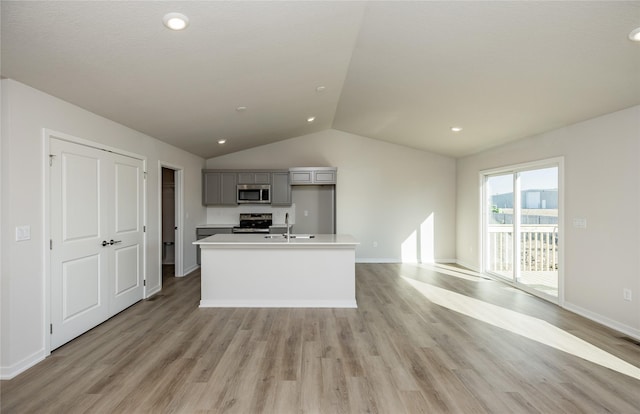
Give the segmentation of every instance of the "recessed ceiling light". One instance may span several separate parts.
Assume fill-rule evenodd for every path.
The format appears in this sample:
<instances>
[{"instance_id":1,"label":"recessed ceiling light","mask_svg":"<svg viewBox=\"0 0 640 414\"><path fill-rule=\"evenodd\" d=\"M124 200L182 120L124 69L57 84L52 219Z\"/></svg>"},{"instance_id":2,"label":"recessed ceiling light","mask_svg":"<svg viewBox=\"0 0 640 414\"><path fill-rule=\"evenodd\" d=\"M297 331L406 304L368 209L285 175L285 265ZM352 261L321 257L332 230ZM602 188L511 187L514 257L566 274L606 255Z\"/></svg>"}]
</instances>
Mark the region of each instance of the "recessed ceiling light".
<instances>
[{"instance_id":1,"label":"recessed ceiling light","mask_svg":"<svg viewBox=\"0 0 640 414\"><path fill-rule=\"evenodd\" d=\"M463 128L461 127L451 127L451 129L450 127L451 131L455 132L459 132L462 131Z\"/></svg>"},{"instance_id":2,"label":"recessed ceiling light","mask_svg":"<svg viewBox=\"0 0 640 414\"><path fill-rule=\"evenodd\" d=\"M226 139L220 139L216 142L221 145L226 143Z\"/></svg>"},{"instance_id":3,"label":"recessed ceiling light","mask_svg":"<svg viewBox=\"0 0 640 414\"><path fill-rule=\"evenodd\" d=\"M638 42L640 42L640 27L637 28L630 32L629 36L628 36L630 40Z\"/></svg>"},{"instance_id":4,"label":"recessed ceiling light","mask_svg":"<svg viewBox=\"0 0 640 414\"><path fill-rule=\"evenodd\" d=\"M326 89L326 87L324 86L319 86L316 88L316 92L319 93L321 93L325 91Z\"/></svg>"},{"instance_id":5,"label":"recessed ceiling light","mask_svg":"<svg viewBox=\"0 0 640 414\"><path fill-rule=\"evenodd\" d=\"M311 116L307 118L307 122L309 123L313 123L315 121L316 117L315 116Z\"/></svg>"},{"instance_id":6,"label":"recessed ceiling light","mask_svg":"<svg viewBox=\"0 0 640 414\"><path fill-rule=\"evenodd\" d=\"M235 111L242 112L247 110L247 107L245 106L238 106Z\"/></svg>"},{"instance_id":7,"label":"recessed ceiling light","mask_svg":"<svg viewBox=\"0 0 640 414\"><path fill-rule=\"evenodd\" d=\"M163 21L166 27L172 30L176 30L176 31L185 29L189 25L189 21L188 17L181 13L171 12L173 13L168 13L163 17Z\"/></svg>"}]
</instances>

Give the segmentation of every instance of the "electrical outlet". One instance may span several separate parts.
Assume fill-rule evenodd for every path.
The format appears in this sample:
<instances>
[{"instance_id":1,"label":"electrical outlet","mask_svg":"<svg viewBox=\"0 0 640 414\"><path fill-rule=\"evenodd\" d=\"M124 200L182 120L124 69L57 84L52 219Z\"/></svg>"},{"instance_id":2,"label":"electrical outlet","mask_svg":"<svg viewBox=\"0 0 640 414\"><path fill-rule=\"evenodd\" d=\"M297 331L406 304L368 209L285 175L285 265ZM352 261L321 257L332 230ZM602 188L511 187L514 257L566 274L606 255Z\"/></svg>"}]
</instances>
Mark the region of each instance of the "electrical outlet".
<instances>
[{"instance_id":1,"label":"electrical outlet","mask_svg":"<svg viewBox=\"0 0 640 414\"><path fill-rule=\"evenodd\" d=\"M626 288L624 288L623 291L623 296L624 300L628 301L632 301L632 292L630 289Z\"/></svg>"}]
</instances>

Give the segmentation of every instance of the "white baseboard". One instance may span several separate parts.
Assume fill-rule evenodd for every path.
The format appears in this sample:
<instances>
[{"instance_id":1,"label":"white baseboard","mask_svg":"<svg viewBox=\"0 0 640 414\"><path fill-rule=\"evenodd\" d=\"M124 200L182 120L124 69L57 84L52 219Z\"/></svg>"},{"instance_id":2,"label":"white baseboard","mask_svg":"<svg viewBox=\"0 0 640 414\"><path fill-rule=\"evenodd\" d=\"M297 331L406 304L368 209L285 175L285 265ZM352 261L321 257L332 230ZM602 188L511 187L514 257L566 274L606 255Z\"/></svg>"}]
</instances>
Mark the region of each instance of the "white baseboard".
<instances>
[{"instance_id":1,"label":"white baseboard","mask_svg":"<svg viewBox=\"0 0 640 414\"><path fill-rule=\"evenodd\" d=\"M480 269L475 266L465 262L464 261L456 260L455 263L459 265L475 272L480 272Z\"/></svg>"},{"instance_id":2,"label":"white baseboard","mask_svg":"<svg viewBox=\"0 0 640 414\"><path fill-rule=\"evenodd\" d=\"M357 304L354 298L354 300L293 300L208 300L201 300L199 307L204 308L357 308Z\"/></svg>"},{"instance_id":3,"label":"white baseboard","mask_svg":"<svg viewBox=\"0 0 640 414\"><path fill-rule=\"evenodd\" d=\"M435 262L437 264L457 264L457 260L455 259L436 259Z\"/></svg>"},{"instance_id":4,"label":"white baseboard","mask_svg":"<svg viewBox=\"0 0 640 414\"><path fill-rule=\"evenodd\" d=\"M356 258L356 263L392 263L396 264L400 263L417 264L423 263L426 264L443 263L443 264L452 263L450 264L456 263L456 259L436 259L435 262L414 262L416 261L408 262L403 262L402 259L394 258Z\"/></svg>"},{"instance_id":5,"label":"white baseboard","mask_svg":"<svg viewBox=\"0 0 640 414\"><path fill-rule=\"evenodd\" d=\"M634 328L610 319L606 317L571 303L565 301L563 308L591 320L624 334L637 340L640 340L640 330Z\"/></svg>"},{"instance_id":6,"label":"white baseboard","mask_svg":"<svg viewBox=\"0 0 640 414\"><path fill-rule=\"evenodd\" d=\"M144 299L146 299L156 294L161 291L161 286L157 286L152 289L150 289L145 292L146 294Z\"/></svg>"},{"instance_id":7,"label":"white baseboard","mask_svg":"<svg viewBox=\"0 0 640 414\"><path fill-rule=\"evenodd\" d=\"M196 264L186 269L184 269L184 274L181 276L179 277L184 277L189 275L192 272L200 268L200 265Z\"/></svg>"},{"instance_id":8,"label":"white baseboard","mask_svg":"<svg viewBox=\"0 0 640 414\"><path fill-rule=\"evenodd\" d=\"M402 261L398 259L394 258L356 258L356 263L402 263Z\"/></svg>"},{"instance_id":9,"label":"white baseboard","mask_svg":"<svg viewBox=\"0 0 640 414\"><path fill-rule=\"evenodd\" d=\"M13 378L23 372L45 359L47 355L44 350L40 350L12 365L7 367L0 367L0 380L9 380Z\"/></svg>"}]
</instances>

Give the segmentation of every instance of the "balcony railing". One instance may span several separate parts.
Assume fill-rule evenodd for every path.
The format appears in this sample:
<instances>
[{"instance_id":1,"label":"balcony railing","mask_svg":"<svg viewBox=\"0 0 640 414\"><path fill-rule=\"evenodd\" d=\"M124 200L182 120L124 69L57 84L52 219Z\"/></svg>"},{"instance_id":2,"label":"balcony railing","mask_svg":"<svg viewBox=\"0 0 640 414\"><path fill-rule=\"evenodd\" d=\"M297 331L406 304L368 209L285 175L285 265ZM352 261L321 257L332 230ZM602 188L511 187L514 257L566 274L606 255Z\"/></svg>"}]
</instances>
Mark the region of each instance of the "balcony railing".
<instances>
[{"instance_id":1,"label":"balcony railing","mask_svg":"<svg viewBox=\"0 0 640 414\"><path fill-rule=\"evenodd\" d=\"M520 271L527 272L557 271L558 267L558 225L520 225L521 234L520 247ZM509 224L505 225L493 224L488 227L489 233L490 270L498 272L507 271L513 271L513 227Z\"/></svg>"}]
</instances>

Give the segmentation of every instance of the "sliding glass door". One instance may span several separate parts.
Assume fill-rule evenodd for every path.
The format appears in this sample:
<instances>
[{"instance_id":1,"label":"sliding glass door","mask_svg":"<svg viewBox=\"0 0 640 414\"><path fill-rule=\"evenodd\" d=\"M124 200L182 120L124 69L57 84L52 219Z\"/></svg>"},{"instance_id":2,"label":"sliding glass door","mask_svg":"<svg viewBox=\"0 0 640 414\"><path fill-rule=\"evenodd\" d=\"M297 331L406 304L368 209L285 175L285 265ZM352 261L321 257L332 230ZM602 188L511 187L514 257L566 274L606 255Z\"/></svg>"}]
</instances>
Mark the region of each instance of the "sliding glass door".
<instances>
[{"instance_id":1,"label":"sliding glass door","mask_svg":"<svg viewBox=\"0 0 640 414\"><path fill-rule=\"evenodd\" d=\"M486 257L486 270L498 276L509 279L514 279L514 227L513 217L514 195L513 187L514 183L512 174L486 176L485 185L485 192L490 195L487 201L487 231L488 239L486 245L488 249Z\"/></svg>"},{"instance_id":2,"label":"sliding glass door","mask_svg":"<svg viewBox=\"0 0 640 414\"><path fill-rule=\"evenodd\" d=\"M484 212L484 271L518 285L529 292L557 301L559 284L558 279L559 257L559 170L560 166L558 162L531 165L483 174Z\"/></svg>"}]
</instances>

